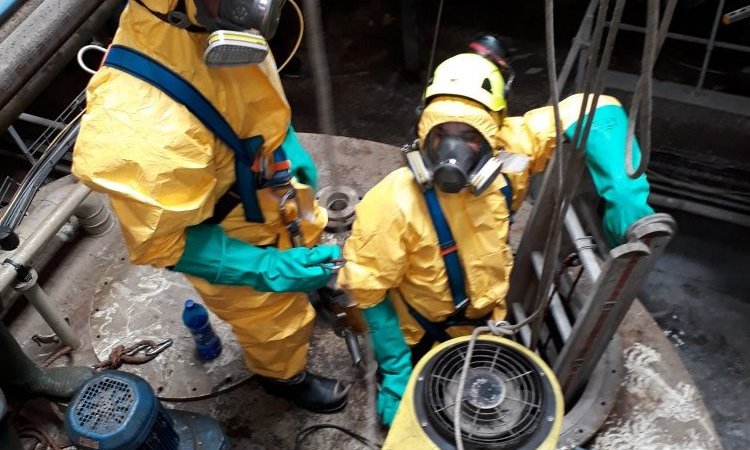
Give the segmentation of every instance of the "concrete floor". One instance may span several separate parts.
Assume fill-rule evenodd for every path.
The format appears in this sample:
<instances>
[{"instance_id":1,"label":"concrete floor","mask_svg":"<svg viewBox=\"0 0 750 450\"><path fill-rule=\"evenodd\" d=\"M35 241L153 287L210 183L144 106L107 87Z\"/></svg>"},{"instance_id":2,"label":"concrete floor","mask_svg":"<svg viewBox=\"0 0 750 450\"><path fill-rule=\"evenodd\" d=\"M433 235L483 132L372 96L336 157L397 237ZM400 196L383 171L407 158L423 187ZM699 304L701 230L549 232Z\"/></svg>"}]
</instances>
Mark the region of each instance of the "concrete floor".
<instances>
[{"instance_id":1,"label":"concrete floor","mask_svg":"<svg viewBox=\"0 0 750 450\"><path fill-rule=\"evenodd\" d=\"M750 448L750 332L747 322L750 315L750 280L747 267L750 250L750 231L746 228L684 213L669 211L677 219L680 229L647 283L642 300L672 343L688 369L701 393L726 450L744 450Z\"/></svg>"}]
</instances>

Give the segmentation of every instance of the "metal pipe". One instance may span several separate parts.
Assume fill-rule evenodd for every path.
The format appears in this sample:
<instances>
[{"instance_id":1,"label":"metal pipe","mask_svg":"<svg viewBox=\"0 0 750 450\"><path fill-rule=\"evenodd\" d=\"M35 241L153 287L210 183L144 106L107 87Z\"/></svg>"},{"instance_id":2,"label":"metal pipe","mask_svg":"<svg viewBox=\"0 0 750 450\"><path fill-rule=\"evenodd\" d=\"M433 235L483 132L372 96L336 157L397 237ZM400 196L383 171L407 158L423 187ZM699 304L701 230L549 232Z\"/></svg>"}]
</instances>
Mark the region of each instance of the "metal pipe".
<instances>
[{"instance_id":1,"label":"metal pipe","mask_svg":"<svg viewBox=\"0 0 750 450\"><path fill-rule=\"evenodd\" d=\"M6 103L59 48L78 28L94 10L98 7L102 0L47 0L36 9L7 36L0 44L0 85L4 87L0 97L0 104Z\"/></svg>"},{"instance_id":2,"label":"metal pipe","mask_svg":"<svg viewBox=\"0 0 750 450\"><path fill-rule=\"evenodd\" d=\"M725 14L722 19L722 23L725 25L729 25L731 24L750 17L750 6L746 6Z\"/></svg>"},{"instance_id":3,"label":"metal pipe","mask_svg":"<svg viewBox=\"0 0 750 450\"><path fill-rule=\"evenodd\" d=\"M35 10L45 1L43 0L23 0L18 8L0 24L0 41L4 40L7 36Z\"/></svg>"},{"instance_id":4,"label":"metal pipe","mask_svg":"<svg viewBox=\"0 0 750 450\"><path fill-rule=\"evenodd\" d=\"M21 113L18 119L24 121L35 124L47 127L55 128L61 130L65 128L66 124L34 115L29 114L25 113Z\"/></svg>"},{"instance_id":5,"label":"metal pipe","mask_svg":"<svg viewBox=\"0 0 750 450\"><path fill-rule=\"evenodd\" d=\"M565 218L565 225L576 249L579 258L587 276L592 283L596 282L601 273L601 269L595 253L593 249L593 242L592 238L586 235L578 217L573 208L574 207L570 207L567 212Z\"/></svg>"},{"instance_id":6,"label":"metal pipe","mask_svg":"<svg viewBox=\"0 0 750 450\"><path fill-rule=\"evenodd\" d=\"M668 32L667 37L669 38L686 42L701 44L709 44L710 40L709 39L677 33ZM743 52L750 53L750 46L746 46L720 41L714 41L714 47L721 48ZM620 30L638 32L642 33L646 31L644 27L627 24L620 24Z\"/></svg>"},{"instance_id":7,"label":"metal pipe","mask_svg":"<svg viewBox=\"0 0 750 450\"><path fill-rule=\"evenodd\" d=\"M551 301L550 300L549 308L558 331L564 342L567 341L572 331L572 327L570 322L564 309L558 292L555 292ZM532 255L532 263L536 272L538 277L541 277L543 262L543 257L541 252L534 252ZM559 291L559 286L557 290Z\"/></svg>"},{"instance_id":8,"label":"metal pipe","mask_svg":"<svg viewBox=\"0 0 750 450\"><path fill-rule=\"evenodd\" d=\"M110 231L114 225L114 221L110 212L102 198L104 196L92 192L86 198L76 209L74 213L79 220L81 226L89 235L96 236L100 236Z\"/></svg>"},{"instance_id":9,"label":"metal pipe","mask_svg":"<svg viewBox=\"0 0 750 450\"><path fill-rule=\"evenodd\" d=\"M38 284L37 275L34 271L32 280L28 282L24 282L17 284L14 288L22 292L29 302L37 311L54 332L60 339L63 344L69 346L74 350L80 347L82 343L81 339L77 336L59 309L53 301L42 288Z\"/></svg>"},{"instance_id":10,"label":"metal pipe","mask_svg":"<svg viewBox=\"0 0 750 450\"><path fill-rule=\"evenodd\" d=\"M648 201L653 205L676 209L690 213L699 215L713 219L716 219L742 226L750 227L750 216L745 214L738 213L720 208L688 200L671 197L654 193L650 193Z\"/></svg>"},{"instance_id":11,"label":"metal pipe","mask_svg":"<svg viewBox=\"0 0 750 450\"><path fill-rule=\"evenodd\" d=\"M26 83L19 86L14 82L15 89L10 89L10 85L4 85L0 82L3 89L0 93L0 118L0 130L4 130L15 121L18 117L34 100L75 56L79 48L88 43L95 32L99 30L115 9L120 4L122 0L104 0L99 8L90 14L87 18L69 38L57 47L57 51L46 59L43 65L33 69L30 77L25 77ZM14 73L15 67L6 68L0 65L0 79L4 70ZM29 55L24 55L24 59L29 60ZM4 62L0 56L0 62Z\"/></svg>"},{"instance_id":12,"label":"metal pipe","mask_svg":"<svg viewBox=\"0 0 750 450\"><path fill-rule=\"evenodd\" d=\"M524 311L523 306L519 303L513 303L511 306L515 319L516 323L520 323L526 320L526 315ZM529 325L523 327L519 330L522 342L526 347L529 347L531 342L531 331Z\"/></svg>"},{"instance_id":13,"label":"metal pipe","mask_svg":"<svg viewBox=\"0 0 750 450\"><path fill-rule=\"evenodd\" d=\"M64 199L54 211L46 218L29 238L21 244L15 252L8 257L16 264L21 265L25 265L47 242L51 237L55 235L73 213L76 208L91 192L89 188L80 182L71 187L70 191ZM14 266L4 261L0 268L0 292L5 291L9 287L15 284L17 272Z\"/></svg>"},{"instance_id":14,"label":"metal pipe","mask_svg":"<svg viewBox=\"0 0 750 450\"><path fill-rule=\"evenodd\" d=\"M23 141L21 137L13 126L8 128L8 132L11 136L14 141L26 158L27 160L33 164L36 162L34 158L31 154L27 145Z\"/></svg>"},{"instance_id":15,"label":"metal pipe","mask_svg":"<svg viewBox=\"0 0 750 450\"><path fill-rule=\"evenodd\" d=\"M574 63L578 59L579 65L577 75L583 73L582 67L586 66L583 51L590 46L591 32L594 16L594 12L599 0L590 0L589 4L583 18L575 37L574 37L572 46L568 54L558 77L557 83L559 92L563 92ZM575 88L579 89L580 85Z\"/></svg>"},{"instance_id":16,"label":"metal pipe","mask_svg":"<svg viewBox=\"0 0 750 450\"><path fill-rule=\"evenodd\" d=\"M700 92L703 88L704 83L708 66L716 40L716 36L719 25L721 21L722 13L724 8L725 0L719 0L714 22L709 41L707 45L704 59L697 87L697 92Z\"/></svg>"}]
</instances>

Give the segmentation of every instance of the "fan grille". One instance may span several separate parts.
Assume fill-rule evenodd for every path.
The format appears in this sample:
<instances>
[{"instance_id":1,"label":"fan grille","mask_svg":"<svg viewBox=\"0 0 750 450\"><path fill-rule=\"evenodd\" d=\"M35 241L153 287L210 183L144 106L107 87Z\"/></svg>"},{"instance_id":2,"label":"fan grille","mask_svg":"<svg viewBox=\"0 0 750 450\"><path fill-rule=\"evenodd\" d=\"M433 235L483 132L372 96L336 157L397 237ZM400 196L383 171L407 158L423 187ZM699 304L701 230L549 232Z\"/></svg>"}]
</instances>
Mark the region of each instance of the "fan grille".
<instances>
[{"instance_id":1,"label":"fan grille","mask_svg":"<svg viewBox=\"0 0 750 450\"><path fill-rule=\"evenodd\" d=\"M478 341L475 346L464 392L461 413L461 427L465 445L469 448L510 449L519 447L537 430L544 414L544 387L539 368L521 353L498 344ZM442 435L451 440L454 434L453 420L456 390L466 354L467 343L463 342L445 349L434 358L424 371L425 394L423 398L427 419Z\"/></svg>"},{"instance_id":2,"label":"fan grille","mask_svg":"<svg viewBox=\"0 0 750 450\"><path fill-rule=\"evenodd\" d=\"M75 417L80 427L101 435L109 434L119 429L126 420L135 400L135 394L132 388L128 383L109 377L103 377L96 382L90 384L85 390L75 408Z\"/></svg>"}]
</instances>

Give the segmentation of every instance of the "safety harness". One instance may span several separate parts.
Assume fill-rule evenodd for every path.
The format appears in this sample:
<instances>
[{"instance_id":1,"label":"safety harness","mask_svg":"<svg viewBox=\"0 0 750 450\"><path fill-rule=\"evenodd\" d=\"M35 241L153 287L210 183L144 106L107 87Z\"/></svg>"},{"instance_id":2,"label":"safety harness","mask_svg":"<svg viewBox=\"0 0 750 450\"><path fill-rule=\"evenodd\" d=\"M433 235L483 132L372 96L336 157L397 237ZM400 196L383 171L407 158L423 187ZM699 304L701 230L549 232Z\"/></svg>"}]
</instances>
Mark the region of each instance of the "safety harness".
<instances>
[{"instance_id":1,"label":"safety harness","mask_svg":"<svg viewBox=\"0 0 750 450\"><path fill-rule=\"evenodd\" d=\"M290 162L281 146L273 152L274 174L271 180L264 179L265 169L258 153L264 141L260 135L244 139L240 138L221 114L196 88L179 75L152 58L133 49L119 45L113 45L109 50L103 65L117 69L136 77L152 85L185 107L208 129L234 152L236 181L217 202L214 208L214 215L203 223L218 224L241 202L247 222L263 223L264 219L257 197L257 188L288 183L292 176L290 169Z\"/></svg>"},{"instance_id":2,"label":"safety harness","mask_svg":"<svg viewBox=\"0 0 750 450\"><path fill-rule=\"evenodd\" d=\"M437 234L440 250L445 266L449 285L455 310L447 319L441 322L432 322L415 310L412 306L405 302L410 313L425 331L425 335L413 350L414 353L427 352L435 342L443 342L450 339L446 331L450 326L467 325L479 326L486 322L486 318L474 319L468 319L465 314L470 301L466 293L465 280L456 243L441 207L434 188L430 188L423 191L428 211ZM508 176L504 174L506 185L500 191L505 198L508 210L510 213L512 202L512 187Z\"/></svg>"}]
</instances>

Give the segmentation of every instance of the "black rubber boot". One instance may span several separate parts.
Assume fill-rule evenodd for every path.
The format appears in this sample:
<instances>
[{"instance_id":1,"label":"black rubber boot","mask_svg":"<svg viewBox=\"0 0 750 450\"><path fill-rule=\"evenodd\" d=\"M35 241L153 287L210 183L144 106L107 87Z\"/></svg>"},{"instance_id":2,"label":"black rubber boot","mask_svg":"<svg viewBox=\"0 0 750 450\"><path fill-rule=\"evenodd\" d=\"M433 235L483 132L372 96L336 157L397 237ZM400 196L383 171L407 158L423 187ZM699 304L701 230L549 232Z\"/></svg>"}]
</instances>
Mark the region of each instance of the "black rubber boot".
<instances>
[{"instance_id":1,"label":"black rubber boot","mask_svg":"<svg viewBox=\"0 0 750 450\"><path fill-rule=\"evenodd\" d=\"M298 406L311 412L324 414L340 412L346 405L347 397L350 386L346 385L340 381L320 376L305 371L287 380L282 380L258 376L259 381L267 393L290 400Z\"/></svg>"},{"instance_id":2,"label":"black rubber boot","mask_svg":"<svg viewBox=\"0 0 750 450\"><path fill-rule=\"evenodd\" d=\"M25 355L17 342L4 325L0 324L0 361L4 361L3 368L0 372L0 388L11 398L22 398L43 397L55 400L69 400L80 387L84 383L94 375L94 369L85 367L66 367L43 369L39 367Z\"/></svg>"}]
</instances>

